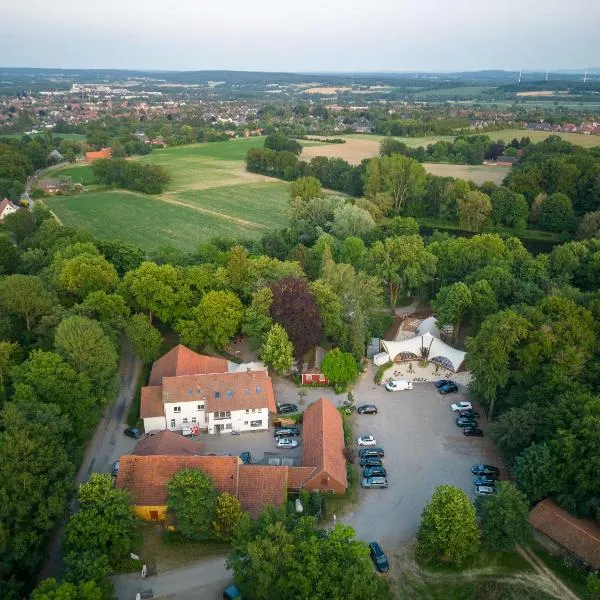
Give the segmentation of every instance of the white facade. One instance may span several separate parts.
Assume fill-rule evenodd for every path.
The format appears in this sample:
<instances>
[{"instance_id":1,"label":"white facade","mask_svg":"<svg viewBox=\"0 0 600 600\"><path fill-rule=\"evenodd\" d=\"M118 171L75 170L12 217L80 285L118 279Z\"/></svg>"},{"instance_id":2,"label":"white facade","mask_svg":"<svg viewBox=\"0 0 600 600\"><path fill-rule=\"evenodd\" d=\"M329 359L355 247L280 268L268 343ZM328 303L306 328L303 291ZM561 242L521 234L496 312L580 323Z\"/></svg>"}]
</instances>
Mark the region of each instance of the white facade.
<instances>
[{"instance_id":1,"label":"white facade","mask_svg":"<svg viewBox=\"0 0 600 600\"><path fill-rule=\"evenodd\" d=\"M214 412L208 413L208 433L218 433L221 431L255 431L268 429L269 425L269 418L268 409L265 407L254 409L244 409L221 412Z\"/></svg>"},{"instance_id":2,"label":"white facade","mask_svg":"<svg viewBox=\"0 0 600 600\"><path fill-rule=\"evenodd\" d=\"M8 215L17 212L18 208L11 203L8 203L1 212L0 215L0 221L1 221Z\"/></svg>"},{"instance_id":3,"label":"white facade","mask_svg":"<svg viewBox=\"0 0 600 600\"><path fill-rule=\"evenodd\" d=\"M191 427L197 424L199 428L205 430L207 427L206 421L205 404L205 400L196 400L194 401L172 403L164 403L164 409L165 415L163 427L173 431L181 430L185 427Z\"/></svg>"}]
</instances>

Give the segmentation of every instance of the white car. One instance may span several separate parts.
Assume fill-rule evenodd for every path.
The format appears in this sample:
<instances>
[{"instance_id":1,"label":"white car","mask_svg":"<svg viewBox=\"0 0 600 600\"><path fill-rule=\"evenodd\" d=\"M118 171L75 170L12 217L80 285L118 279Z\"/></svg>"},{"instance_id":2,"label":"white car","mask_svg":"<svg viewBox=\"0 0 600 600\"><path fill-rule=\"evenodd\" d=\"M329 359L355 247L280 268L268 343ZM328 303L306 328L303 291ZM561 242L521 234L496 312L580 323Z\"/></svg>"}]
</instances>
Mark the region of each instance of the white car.
<instances>
[{"instance_id":1,"label":"white car","mask_svg":"<svg viewBox=\"0 0 600 600\"><path fill-rule=\"evenodd\" d=\"M404 391L413 389L413 383L406 380L395 380L388 382L385 386L388 391Z\"/></svg>"},{"instance_id":2,"label":"white car","mask_svg":"<svg viewBox=\"0 0 600 600\"><path fill-rule=\"evenodd\" d=\"M489 486L481 485L477 485L479 486L475 486L475 496L479 496L478 497L491 495L495 493L495 489L493 487Z\"/></svg>"},{"instance_id":3,"label":"white car","mask_svg":"<svg viewBox=\"0 0 600 600\"><path fill-rule=\"evenodd\" d=\"M371 435L365 435L358 438L358 445L361 446L376 446L377 444L376 439Z\"/></svg>"},{"instance_id":4,"label":"white car","mask_svg":"<svg viewBox=\"0 0 600 600\"><path fill-rule=\"evenodd\" d=\"M450 405L451 410L455 412L461 411L464 410L472 409L472 405L470 402L466 401L460 401L462 402L455 403Z\"/></svg>"},{"instance_id":5,"label":"white car","mask_svg":"<svg viewBox=\"0 0 600 600\"><path fill-rule=\"evenodd\" d=\"M295 448L298 446L298 442L295 440L288 438L279 438L276 444L277 448L284 449L290 449Z\"/></svg>"}]
</instances>

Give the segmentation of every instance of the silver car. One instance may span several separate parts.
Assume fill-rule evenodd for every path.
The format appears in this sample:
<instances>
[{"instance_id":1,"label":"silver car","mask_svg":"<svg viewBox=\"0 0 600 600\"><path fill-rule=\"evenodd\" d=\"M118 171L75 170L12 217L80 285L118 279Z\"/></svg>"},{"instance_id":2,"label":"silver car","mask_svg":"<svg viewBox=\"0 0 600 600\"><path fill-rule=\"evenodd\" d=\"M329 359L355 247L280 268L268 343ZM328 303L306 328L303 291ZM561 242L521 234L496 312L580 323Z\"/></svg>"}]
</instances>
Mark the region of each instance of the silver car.
<instances>
[{"instance_id":1,"label":"silver car","mask_svg":"<svg viewBox=\"0 0 600 600\"><path fill-rule=\"evenodd\" d=\"M297 447L299 443L295 440L288 438L279 438L276 444L277 448L284 449L292 449Z\"/></svg>"},{"instance_id":2,"label":"silver car","mask_svg":"<svg viewBox=\"0 0 600 600\"><path fill-rule=\"evenodd\" d=\"M492 494L495 493L495 489L493 487L485 485L478 485L476 486L475 487L475 496L487 496Z\"/></svg>"},{"instance_id":3,"label":"silver car","mask_svg":"<svg viewBox=\"0 0 600 600\"><path fill-rule=\"evenodd\" d=\"M361 482L361 487L366 488L388 488L388 482L386 477L377 476L375 477L363 478Z\"/></svg>"}]
</instances>

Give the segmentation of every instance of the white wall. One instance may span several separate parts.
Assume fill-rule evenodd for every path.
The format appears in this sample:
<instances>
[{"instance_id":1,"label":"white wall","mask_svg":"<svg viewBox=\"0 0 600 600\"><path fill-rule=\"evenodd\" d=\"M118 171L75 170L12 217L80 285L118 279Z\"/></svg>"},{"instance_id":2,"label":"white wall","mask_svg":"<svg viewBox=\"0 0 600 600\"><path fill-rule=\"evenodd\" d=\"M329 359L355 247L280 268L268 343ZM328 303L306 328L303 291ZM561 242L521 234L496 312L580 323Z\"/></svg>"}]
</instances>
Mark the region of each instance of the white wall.
<instances>
[{"instance_id":1,"label":"white wall","mask_svg":"<svg viewBox=\"0 0 600 600\"><path fill-rule=\"evenodd\" d=\"M216 433L216 425L225 425L224 432L237 431L254 431L267 430L269 426L269 416L267 406L260 409L252 409L244 410L230 411L230 417L222 419L214 419L214 413L208 413L208 433ZM251 422L263 421L260 426L252 426Z\"/></svg>"},{"instance_id":2,"label":"white wall","mask_svg":"<svg viewBox=\"0 0 600 600\"><path fill-rule=\"evenodd\" d=\"M164 407L166 424L166 428L173 431L178 430L197 424L200 429L206 429L206 414L203 408L198 411L198 406L204 406L204 400L195 400L191 401L174 403L165 403ZM174 410L179 407L180 413Z\"/></svg>"},{"instance_id":3,"label":"white wall","mask_svg":"<svg viewBox=\"0 0 600 600\"><path fill-rule=\"evenodd\" d=\"M144 432L161 431L166 429L166 423L164 417L160 416L161 417L149 417L143 419L144 423Z\"/></svg>"}]
</instances>

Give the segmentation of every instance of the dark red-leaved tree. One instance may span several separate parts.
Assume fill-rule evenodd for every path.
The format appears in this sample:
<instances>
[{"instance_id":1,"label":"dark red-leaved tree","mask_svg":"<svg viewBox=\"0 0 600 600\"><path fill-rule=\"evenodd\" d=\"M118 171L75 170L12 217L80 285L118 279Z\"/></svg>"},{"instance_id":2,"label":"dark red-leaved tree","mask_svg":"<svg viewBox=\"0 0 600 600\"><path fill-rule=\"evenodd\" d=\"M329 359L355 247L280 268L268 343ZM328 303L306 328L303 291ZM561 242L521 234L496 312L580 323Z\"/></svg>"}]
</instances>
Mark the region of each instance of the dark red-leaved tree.
<instances>
[{"instance_id":1,"label":"dark red-leaved tree","mask_svg":"<svg viewBox=\"0 0 600 600\"><path fill-rule=\"evenodd\" d=\"M273 321L283 326L294 346L296 358L300 359L304 353L319 342L323 336L322 323L316 303L308 285L304 280L290 277L279 280L272 284L273 301L271 307L271 316Z\"/></svg>"}]
</instances>

